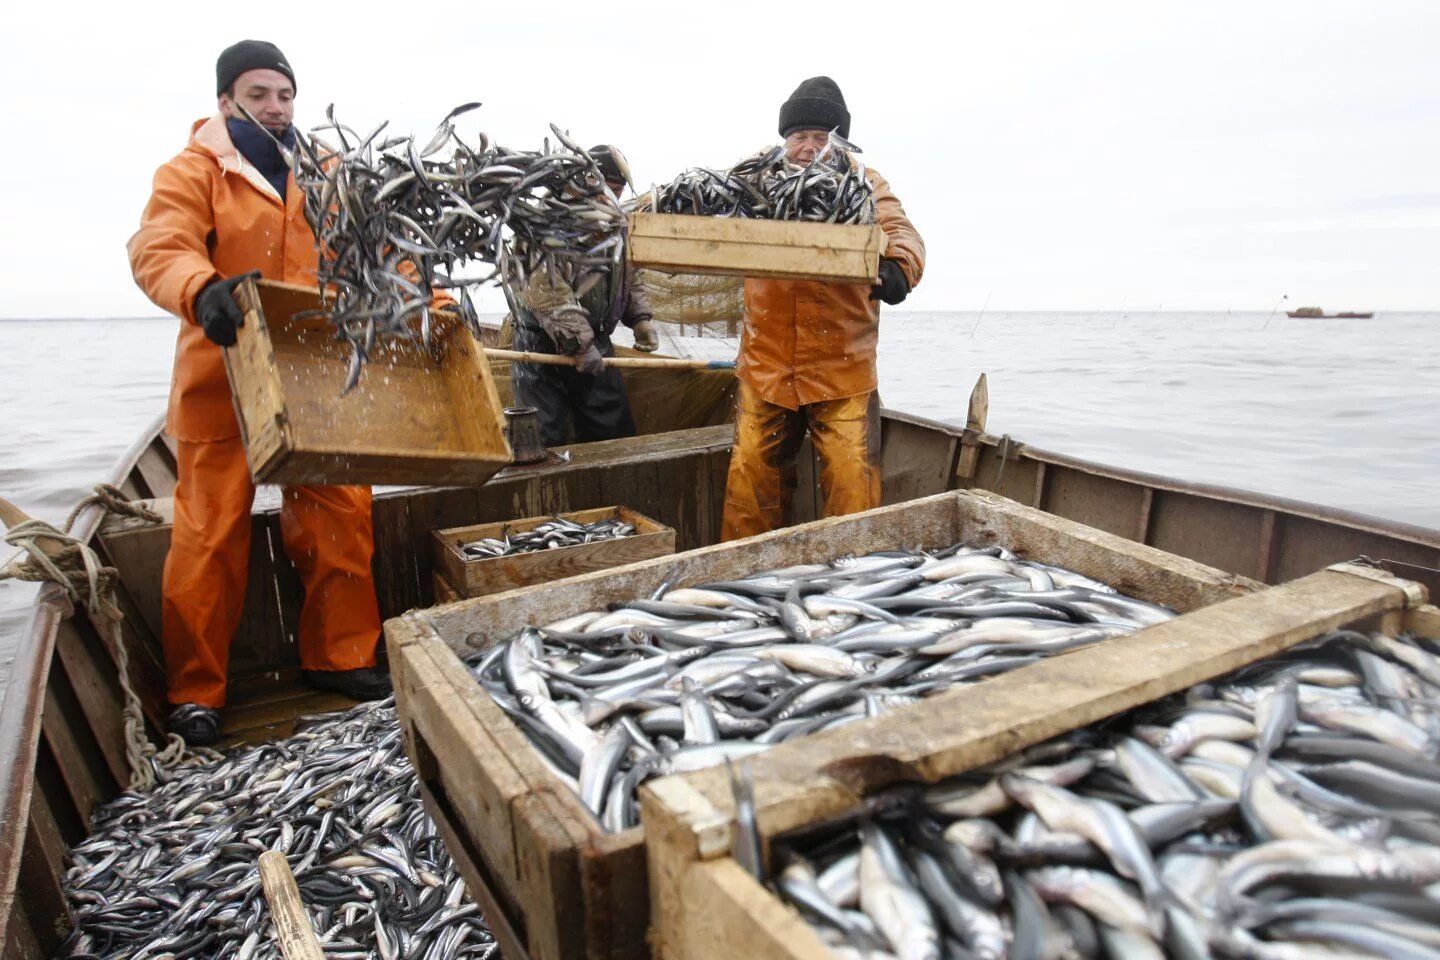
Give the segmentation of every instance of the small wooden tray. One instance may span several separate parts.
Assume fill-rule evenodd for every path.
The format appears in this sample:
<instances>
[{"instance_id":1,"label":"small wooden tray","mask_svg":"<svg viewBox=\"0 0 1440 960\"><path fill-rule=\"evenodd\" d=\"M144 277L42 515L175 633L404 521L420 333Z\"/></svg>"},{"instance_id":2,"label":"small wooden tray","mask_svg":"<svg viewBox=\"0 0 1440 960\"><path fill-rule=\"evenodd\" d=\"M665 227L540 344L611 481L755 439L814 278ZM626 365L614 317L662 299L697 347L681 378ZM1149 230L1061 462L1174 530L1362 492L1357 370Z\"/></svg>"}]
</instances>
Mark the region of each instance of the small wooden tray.
<instances>
[{"instance_id":1,"label":"small wooden tray","mask_svg":"<svg viewBox=\"0 0 1440 960\"><path fill-rule=\"evenodd\" d=\"M632 265L674 273L705 274L871 284L878 281L879 260L886 246L881 227L788 221L774 221L667 214L637 213L632 215L627 250Z\"/></svg>"},{"instance_id":2,"label":"small wooden tray","mask_svg":"<svg viewBox=\"0 0 1440 960\"><path fill-rule=\"evenodd\" d=\"M631 536L508 556L477 559L466 557L461 550L463 544L484 538L501 538L506 530L512 533L526 532L554 518L545 516L434 531L433 548L436 569L460 597L478 597L672 554L675 549L675 530L626 507L616 506L559 514L560 518L586 524L606 519L617 519L635 526L637 532Z\"/></svg>"},{"instance_id":3,"label":"small wooden tray","mask_svg":"<svg viewBox=\"0 0 1440 960\"><path fill-rule=\"evenodd\" d=\"M237 291L246 319L233 346L223 350L251 473L258 484L481 484L511 461L498 394L483 350L454 315L433 313L435 357L419 342L393 338L377 343L355 389L342 396L350 358L349 345L336 339L326 317L295 318L324 304L317 288L261 280L244 282Z\"/></svg>"}]
</instances>

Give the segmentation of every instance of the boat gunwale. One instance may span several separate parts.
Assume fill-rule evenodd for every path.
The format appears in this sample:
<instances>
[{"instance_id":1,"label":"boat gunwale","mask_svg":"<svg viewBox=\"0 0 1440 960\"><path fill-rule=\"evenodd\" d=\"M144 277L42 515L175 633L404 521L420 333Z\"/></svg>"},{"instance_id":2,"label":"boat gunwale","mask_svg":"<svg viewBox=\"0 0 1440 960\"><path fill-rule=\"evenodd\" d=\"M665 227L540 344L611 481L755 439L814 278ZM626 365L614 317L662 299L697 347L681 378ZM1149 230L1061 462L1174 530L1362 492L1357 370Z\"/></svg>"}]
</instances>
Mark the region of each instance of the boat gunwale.
<instances>
[{"instance_id":1,"label":"boat gunwale","mask_svg":"<svg viewBox=\"0 0 1440 960\"><path fill-rule=\"evenodd\" d=\"M9 943L9 925L14 916L19 876L25 852L43 716L43 710L59 625L69 615L86 616L84 609L74 607L59 584L45 583L39 588L25 632L20 637L0 709L0 944ZM104 482L120 487L164 429L164 414L157 415L113 465ZM87 544L98 530L104 511L97 503L80 512L70 533Z\"/></svg>"}]
</instances>

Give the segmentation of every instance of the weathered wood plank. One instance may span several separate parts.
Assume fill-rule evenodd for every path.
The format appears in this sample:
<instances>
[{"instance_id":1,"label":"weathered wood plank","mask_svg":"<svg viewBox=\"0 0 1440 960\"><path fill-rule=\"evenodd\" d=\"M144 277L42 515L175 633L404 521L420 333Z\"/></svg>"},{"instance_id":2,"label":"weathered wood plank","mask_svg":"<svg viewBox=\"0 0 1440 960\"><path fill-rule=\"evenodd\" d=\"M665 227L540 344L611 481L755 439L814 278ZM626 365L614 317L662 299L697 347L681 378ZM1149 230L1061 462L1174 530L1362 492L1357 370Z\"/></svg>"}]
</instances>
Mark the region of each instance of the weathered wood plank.
<instances>
[{"instance_id":1,"label":"weathered wood plank","mask_svg":"<svg viewBox=\"0 0 1440 960\"><path fill-rule=\"evenodd\" d=\"M704 909L694 911L693 920L682 932L678 952L663 945L654 951L657 956L680 956L697 960L724 957L728 960L765 960L782 957L788 960L833 960L835 954L821 940L810 923L759 884L732 859L725 858L696 865L685 873L681 894L687 903L704 904Z\"/></svg>"},{"instance_id":2,"label":"weathered wood plank","mask_svg":"<svg viewBox=\"0 0 1440 960\"><path fill-rule=\"evenodd\" d=\"M323 960L323 953L294 876L284 853L274 850L267 850L258 857L258 869L264 893L275 929L275 936L284 960Z\"/></svg>"},{"instance_id":3,"label":"weathered wood plank","mask_svg":"<svg viewBox=\"0 0 1440 960\"><path fill-rule=\"evenodd\" d=\"M113 661L97 637L90 633L82 633L70 619L58 625L56 635L56 652L59 666L68 678L74 690L80 710L114 782L119 785L128 783L130 774L126 752L121 695Z\"/></svg>"},{"instance_id":4,"label":"weathered wood plank","mask_svg":"<svg viewBox=\"0 0 1440 960\"><path fill-rule=\"evenodd\" d=\"M634 265L675 273L823 280L833 282L874 283L878 277L878 263L885 244L884 235L876 225L865 226L639 213L633 215L627 243L627 254Z\"/></svg>"},{"instance_id":5,"label":"weathered wood plank","mask_svg":"<svg viewBox=\"0 0 1440 960\"><path fill-rule=\"evenodd\" d=\"M95 808L119 792L118 783L107 768L99 746L87 723L75 691L62 671L52 668L50 680L46 687L42 731L56 761L65 787L80 819L87 823Z\"/></svg>"}]
</instances>

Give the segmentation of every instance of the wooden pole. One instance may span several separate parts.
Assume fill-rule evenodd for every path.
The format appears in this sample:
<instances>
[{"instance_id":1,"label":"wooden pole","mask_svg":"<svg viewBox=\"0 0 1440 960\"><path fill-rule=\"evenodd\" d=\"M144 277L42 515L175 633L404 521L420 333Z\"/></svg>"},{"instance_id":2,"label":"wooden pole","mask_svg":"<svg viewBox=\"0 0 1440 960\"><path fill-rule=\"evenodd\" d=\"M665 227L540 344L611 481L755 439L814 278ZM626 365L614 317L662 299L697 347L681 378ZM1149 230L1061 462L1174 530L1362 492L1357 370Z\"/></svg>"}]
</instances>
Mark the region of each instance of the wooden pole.
<instances>
[{"instance_id":1,"label":"wooden pole","mask_svg":"<svg viewBox=\"0 0 1440 960\"><path fill-rule=\"evenodd\" d=\"M263 889L275 925L276 935L282 955L288 960L325 960L300 894L296 882L285 855L277 850L268 850L260 855L258 867Z\"/></svg>"},{"instance_id":2,"label":"wooden pole","mask_svg":"<svg viewBox=\"0 0 1440 960\"><path fill-rule=\"evenodd\" d=\"M608 357L602 360L607 367L632 369L734 369L735 361L663 358ZM485 354L491 359L561 366L575 366L577 358L572 356L491 348L485 348Z\"/></svg>"},{"instance_id":3,"label":"wooden pole","mask_svg":"<svg viewBox=\"0 0 1440 960\"><path fill-rule=\"evenodd\" d=\"M986 374L982 372L979 377L971 394L967 416L967 422L956 472L957 479L962 480L967 487L972 485L977 471L980 453L980 436L984 433L988 416L988 386Z\"/></svg>"}]
</instances>

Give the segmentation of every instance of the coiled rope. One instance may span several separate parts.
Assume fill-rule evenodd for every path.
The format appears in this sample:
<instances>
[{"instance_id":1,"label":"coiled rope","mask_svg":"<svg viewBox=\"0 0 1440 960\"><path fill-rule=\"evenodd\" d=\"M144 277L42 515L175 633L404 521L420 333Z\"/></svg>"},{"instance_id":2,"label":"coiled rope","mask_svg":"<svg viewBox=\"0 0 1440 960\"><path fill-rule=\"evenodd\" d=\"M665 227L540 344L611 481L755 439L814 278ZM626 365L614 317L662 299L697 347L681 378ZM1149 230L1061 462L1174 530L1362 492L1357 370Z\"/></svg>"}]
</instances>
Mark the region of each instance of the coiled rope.
<instances>
[{"instance_id":1,"label":"coiled rope","mask_svg":"<svg viewBox=\"0 0 1440 960\"><path fill-rule=\"evenodd\" d=\"M0 568L0 579L55 583L63 589L72 607L67 616L73 615L74 605L83 605L116 663L123 702L124 734L131 790L143 791L168 778L170 771L188 763L207 761L220 756L209 749L190 750L180 736L169 732L164 748L158 748L147 738L142 705L130 682L128 654L121 629L123 614L114 601L114 588L120 577L116 568L104 564L91 546L69 533L83 510L98 504L108 513L137 518L149 523L161 523L163 518L143 503L130 502L114 485L100 484L71 511L62 529L29 516L0 498L0 519L10 526L3 541L21 550Z\"/></svg>"}]
</instances>

